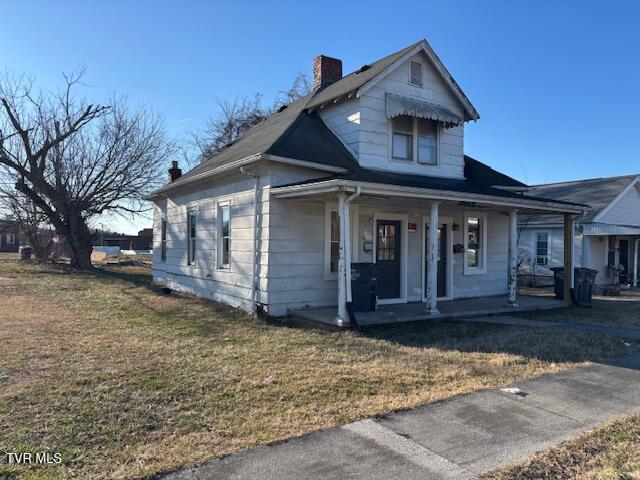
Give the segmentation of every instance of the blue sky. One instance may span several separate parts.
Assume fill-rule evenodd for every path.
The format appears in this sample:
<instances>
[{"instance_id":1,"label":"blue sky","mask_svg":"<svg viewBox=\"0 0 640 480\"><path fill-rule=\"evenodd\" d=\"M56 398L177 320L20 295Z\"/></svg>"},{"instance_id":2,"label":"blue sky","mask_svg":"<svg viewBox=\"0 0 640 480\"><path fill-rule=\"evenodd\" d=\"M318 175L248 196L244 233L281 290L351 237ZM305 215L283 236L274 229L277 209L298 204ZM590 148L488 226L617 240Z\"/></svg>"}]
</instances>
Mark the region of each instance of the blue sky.
<instances>
[{"instance_id":1,"label":"blue sky","mask_svg":"<svg viewBox=\"0 0 640 480\"><path fill-rule=\"evenodd\" d=\"M267 103L300 72L310 73L313 57L322 53L343 59L345 73L426 37L479 112L480 121L466 125L465 152L529 184L640 172L640 131L637 118L640 107L640 41L638 37L640 2L465 1L367 2L315 2L95 1L3 1L3 27L0 31L0 66L32 75L43 86L54 87L61 82L61 72L87 67L85 82L90 85L89 94L99 100L114 92L129 94L131 102L148 104L164 116L171 135L179 140L216 111L215 97L232 98L262 93ZM130 232L147 225L140 219L134 225L117 221L113 226Z\"/></svg>"}]
</instances>

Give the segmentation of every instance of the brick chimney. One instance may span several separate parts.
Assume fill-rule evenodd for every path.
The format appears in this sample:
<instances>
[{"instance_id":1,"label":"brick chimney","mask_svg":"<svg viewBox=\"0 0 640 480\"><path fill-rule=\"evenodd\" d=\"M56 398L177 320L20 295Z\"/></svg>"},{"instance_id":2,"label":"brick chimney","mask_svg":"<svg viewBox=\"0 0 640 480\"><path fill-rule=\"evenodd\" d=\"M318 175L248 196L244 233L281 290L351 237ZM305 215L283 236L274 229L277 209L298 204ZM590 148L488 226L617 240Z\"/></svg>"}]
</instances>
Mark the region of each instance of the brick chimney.
<instances>
[{"instance_id":1,"label":"brick chimney","mask_svg":"<svg viewBox=\"0 0 640 480\"><path fill-rule=\"evenodd\" d=\"M342 60L321 55L314 59L313 72L313 88L315 89L322 88L341 79L342 77Z\"/></svg>"},{"instance_id":2,"label":"brick chimney","mask_svg":"<svg viewBox=\"0 0 640 480\"><path fill-rule=\"evenodd\" d=\"M172 161L172 167L168 170L169 176L169 181L172 182L176 180L181 177L182 173L182 171L178 166L178 162L176 161Z\"/></svg>"}]
</instances>

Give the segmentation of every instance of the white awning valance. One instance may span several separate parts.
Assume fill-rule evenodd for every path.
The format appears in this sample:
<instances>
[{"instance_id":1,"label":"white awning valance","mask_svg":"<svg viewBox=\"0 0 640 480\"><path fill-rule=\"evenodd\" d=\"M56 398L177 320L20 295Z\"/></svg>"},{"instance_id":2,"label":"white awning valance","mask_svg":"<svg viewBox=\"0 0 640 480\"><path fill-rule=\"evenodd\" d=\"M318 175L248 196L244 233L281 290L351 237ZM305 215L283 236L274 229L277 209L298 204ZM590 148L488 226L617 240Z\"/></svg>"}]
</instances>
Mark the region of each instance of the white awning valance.
<instances>
[{"instance_id":1,"label":"white awning valance","mask_svg":"<svg viewBox=\"0 0 640 480\"><path fill-rule=\"evenodd\" d=\"M463 118L446 107L425 101L402 96L394 94L386 93L386 114L387 118L393 118L402 115L406 115L433 120L443 123L446 128L449 128L463 124Z\"/></svg>"}]
</instances>

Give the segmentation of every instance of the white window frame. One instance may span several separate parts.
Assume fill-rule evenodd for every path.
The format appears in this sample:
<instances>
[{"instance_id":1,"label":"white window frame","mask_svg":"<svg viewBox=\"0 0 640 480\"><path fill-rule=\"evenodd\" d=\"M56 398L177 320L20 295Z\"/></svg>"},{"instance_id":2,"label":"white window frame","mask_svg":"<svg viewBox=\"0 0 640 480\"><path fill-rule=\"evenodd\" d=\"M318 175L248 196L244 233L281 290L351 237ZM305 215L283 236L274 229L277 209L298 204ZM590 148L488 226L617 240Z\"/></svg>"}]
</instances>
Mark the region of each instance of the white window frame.
<instances>
[{"instance_id":1,"label":"white window frame","mask_svg":"<svg viewBox=\"0 0 640 480\"><path fill-rule=\"evenodd\" d=\"M549 268L552 264L551 251L551 232L546 230L535 230L534 233L534 259L533 259L535 267L545 268ZM538 235L545 234L547 235L547 261L546 265L542 265L538 263Z\"/></svg>"},{"instance_id":2,"label":"white window frame","mask_svg":"<svg viewBox=\"0 0 640 480\"><path fill-rule=\"evenodd\" d=\"M187 228L187 266L193 268L197 268L197 229L199 221L198 220L198 212L197 207L193 206L187 208L187 220L186 224ZM195 224L196 228L195 236L192 239L191 234L191 219L190 221L192 215L195 216L196 222ZM192 260L192 252L194 252ZM196 247L194 250L194 244Z\"/></svg>"},{"instance_id":3,"label":"white window frame","mask_svg":"<svg viewBox=\"0 0 640 480\"><path fill-rule=\"evenodd\" d=\"M6 244L9 245L15 245L16 242L15 237L16 237L15 234L11 233L7 234L6 235Z\"/></svg>"},{"instance_id":4,"label":"white window frame","mask_svg":"<svg viewBox=\"0 0 640 480\"><path fill-rule=\"evenodd\" d=\"M231 204L230 200L216 202L216 247L216 269L224 271L230 271L232 259L231 248L229 248L227 265L223 263L223 247L222 224L222 213L223 209L228 208L229 210L229 243L231 246L232 236L232 229L231 225L232 219Z\"/></svg>"},{"instance_id":5,"label":"white window frame","mask_svg":"<svg viewBox=\"0 0 640 480\"><path fill-rule=\"evenodd\" d=\"M324 247L324 276L325 280L337 280L338 272L331 272L331 212L338 212L338 204L334 202L325 202L325 224ZM359 228L359 209L357 204L350 204L350 210L351 230L352 234L351 238L352 242L351 254L352 262L357 262L359 257L359 240L358 236Z\"/></svg>"},{"instance_id":6,"label":"white window frame","mask_svg":"<svg viewBox=\"0 0 640 480\"><path fill-rule=\"evenodd\" d=\"M428 163L420 162L418 158L419 153L418 142L419 144L418 135L418 117L412 117L412 134L411 159L404 159L393 156L393 152L394 122L396 117L389 120L389 157L391 161L407 165L410 164L415 164L427 167L435 167L441 164L441 126L440 122L434 121L436 126L435 130L436 136L436 163Z\"/></svg>"},{"instance_id":7,"label":"white window frame","mask_svg":"<svg viewBox=\"0 0 640 480\"><path fill-rule=\"evenodd\" d=\"M464 213L463 221L464 223L463 235L464 253L464 267L463 269L464 275L472 275L487 274L487 253L488 249L487 238L488 225L486 212L477 212L469 211ZM481 225L480 266L476 267L469 266L467 261L468 247L468 219L473 217L481 219Z\"/></svg>"}]
</instances>

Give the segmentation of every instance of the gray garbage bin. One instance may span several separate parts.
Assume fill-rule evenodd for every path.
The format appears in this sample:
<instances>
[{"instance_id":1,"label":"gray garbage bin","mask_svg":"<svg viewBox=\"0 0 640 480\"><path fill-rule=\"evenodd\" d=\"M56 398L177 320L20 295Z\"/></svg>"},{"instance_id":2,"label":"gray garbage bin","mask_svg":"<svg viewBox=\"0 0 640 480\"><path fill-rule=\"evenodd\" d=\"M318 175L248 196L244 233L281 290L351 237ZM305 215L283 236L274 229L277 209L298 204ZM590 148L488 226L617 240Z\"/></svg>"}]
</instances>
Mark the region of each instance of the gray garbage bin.
<instances>
[{"instance_id":1,"label":"gray garbage bin","mask_svg":"<svg viewBox=\"0 0 640 480\"><path fill-rule=\"evenodd\" d=\"M375 311L376 307L376 289L377 281L376 274L377 272L376 265L372 263L352 263L351 268L351 278L352 306L353 312L364 312Z\"/></svg>"},{"instance_id":2,"label":"gray garbage bin","mask_svg":"<svg viewBox=\"0 0 640 480\"><path fill-rule=\"evenodd\" d=\"M579 305L590 305L592 301L592 295L596 277L598 272L595 270L586 268L576 267L574 270L574 283L573 298L575 303Z\"/></svg>"},{"instance_id":3,"label":"gray garbage bin","mask_svg":"<svg viewBox=\"0 0 640 480\"><path fill-rule=\"evenodd\" d=\"M27 245L25 246L20 246L19 248L19 252L20 260L25 262L30 261L32 253L32 247Z\"/></svg>"}]
</instances>

